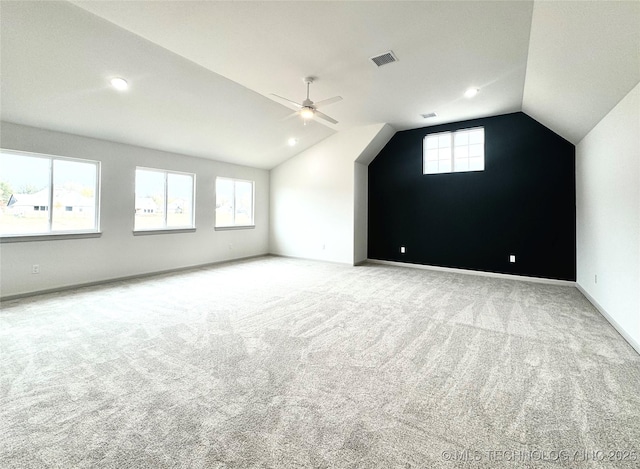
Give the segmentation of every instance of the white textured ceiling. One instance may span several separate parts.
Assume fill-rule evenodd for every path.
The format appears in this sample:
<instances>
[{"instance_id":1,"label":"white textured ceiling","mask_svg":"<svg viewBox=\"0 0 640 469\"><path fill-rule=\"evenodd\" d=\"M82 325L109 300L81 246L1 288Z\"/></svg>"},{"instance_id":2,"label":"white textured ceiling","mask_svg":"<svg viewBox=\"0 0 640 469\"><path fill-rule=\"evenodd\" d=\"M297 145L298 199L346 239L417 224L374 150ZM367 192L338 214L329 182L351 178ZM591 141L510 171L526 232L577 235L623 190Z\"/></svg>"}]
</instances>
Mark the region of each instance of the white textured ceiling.
<instances>
[{"instance_id":1,"label":"white textured ceiling","mask_svg":"<svg viewBox=\"0 0 640 469\"><path fill-rule=\"evenodd\" d=\"M522 110L576 144L640 79L640 2L535 2L525 1L325 2L111 1L41 2L9 2L2 0L2 119L10 121L258 167L270 168L337 131L364 124L389 123L398 130ZM304 127L297 119L281 121L291 110L270 98L270 92L302 101L305 92L302 76L318 76L310 91L313 101L339 95L345 99L322 110L339 121L337 125L314 123ZM400 61L377 69L367 58L392 49ZM108 76L123 75L132 85L127 93L119 94L107 87ZM471 101L461 95L470 86L480 87L480 93ZM288 137L298 137L300 144L292 149L285 145ZM420 113L437 112L437 119L423 120Z\"/></svg>"},{"instance_id":2,"label":"white textured ceiling","mask_svg":"<svg viewBox=\"0 0 640 469\"><path fill-rule=\"evenodd\" d=\"M330 135L336 131L314 121L305 126L295 120L281 120L292 111L251 90L68 3L50 2L2 2L2 51L2 120L173 152L262 168L270 168ZM112 76L124 76L131 88L124 93L117 92L107 83ZM292 149L286 144L289 137L299 138L299 145Z\"/></svg>"},{"instance_id":3,"label":"white textured ceiling","mask_svg":"<svg viewBox=\"0 0 640 469\"><path fill-rule=\"evenodd\" d=\"M640 0L624 2L536 2L534 8L522 110L573 143L580 141L640 80Z\"/></svg>"}]
</instances>

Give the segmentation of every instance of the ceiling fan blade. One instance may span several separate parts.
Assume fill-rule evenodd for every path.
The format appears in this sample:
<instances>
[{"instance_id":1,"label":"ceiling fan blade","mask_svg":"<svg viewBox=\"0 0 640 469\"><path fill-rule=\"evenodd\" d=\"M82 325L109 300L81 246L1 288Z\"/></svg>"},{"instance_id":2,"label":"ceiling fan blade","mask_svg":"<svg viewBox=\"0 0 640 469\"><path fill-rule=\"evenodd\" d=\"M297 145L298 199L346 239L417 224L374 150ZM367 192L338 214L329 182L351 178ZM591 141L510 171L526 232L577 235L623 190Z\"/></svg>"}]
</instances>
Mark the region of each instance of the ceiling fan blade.
<instances>
[{"instance_id":1,"label":"ceiling fan blade","mask_svg":"<svg viewBox=\"0 0 640 469\"><path fill-rule=\"evenodd\" d=\"M336 97L326 99L313 104L317 108L324 106L343 100L341 99L344 99L340 96L334 96Z\"/></svg>"},{"instance_id":2,"label":"ceiling fan blade","mask_svg":"<svg viewBox=\"0 0 640 469\"><path fill-rule=\"evenodd\" d=\"M297 108L301 108L302 106L303 105L296 102L283 97L272 93L271 96L275 97L296 107Z\"/></svg>"},{"instance_id":3,"label":"ceiling fan blade","mask_svg":"<svg viewBox=\"0 0 640 469\"><path fill-rule=\"evenodd\" d=\"M299 111L297 111L293 113L288 115L281 119L281 121L286 121L294 117L299 116Z\"/></svg>"},{"instance_id":4,"label":"ceiling fan blade","mask_svg":"<svg viewBox=\"0 0 640 469\"><path fill-rule=\"evenodd\" d=\"M339 123L336 120L319 111L315 110L314 115L331 123L335 124Z\"/></svg>"}]
</instances>

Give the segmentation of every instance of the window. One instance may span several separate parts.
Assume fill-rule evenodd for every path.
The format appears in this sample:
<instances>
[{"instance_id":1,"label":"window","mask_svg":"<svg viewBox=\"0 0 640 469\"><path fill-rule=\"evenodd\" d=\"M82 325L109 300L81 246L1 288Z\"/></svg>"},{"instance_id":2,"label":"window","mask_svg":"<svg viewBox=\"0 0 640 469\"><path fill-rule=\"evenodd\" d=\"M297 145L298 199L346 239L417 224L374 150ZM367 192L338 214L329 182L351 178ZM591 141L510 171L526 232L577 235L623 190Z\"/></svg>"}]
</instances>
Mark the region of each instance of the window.
<instances>
[{"instance_id":1,"label":"window","mask_svg":"<svg viewBox=\"0 0 640 469\"><path fill-rule=\"evenodd\" d=\"M32 235L98 232L99 215L99 186L100 162L94 161L22 152L2 149L0 153L0 235Z\"/></svg>"},{"instance_id":2,"label":"window","mask_svg":"<svg viewBox=\"0 0 640 469\"><path fill-rule=\"evenodd\" d=\"M423 144L423 174L431 174L474 171L484 171L484 128L480 127L450 132L435 133L425 136Z\"/></svg>"},{"instance_id":3,"label":"window","mask_svg":"<svg viewBox=\"0 0 640 469\"><path fill-rule=\"evenodd\" d=\"M216 180L216 203L215 226L222 227L253 226L254 222L253 206L254 196L254 181L239 180L219 177Z\"/></svg>"},{"instance_id":4,"label":"window","mask_svg":"<svg viewBox=\"0 0 640 469\"><path fill-rule=\"evenodd\" d=\"M194 200L195 174L182 173L146 168L137 168L135 180L135 205L134 230L138 231L194 228Z\"/></svg>"}]
</instances>

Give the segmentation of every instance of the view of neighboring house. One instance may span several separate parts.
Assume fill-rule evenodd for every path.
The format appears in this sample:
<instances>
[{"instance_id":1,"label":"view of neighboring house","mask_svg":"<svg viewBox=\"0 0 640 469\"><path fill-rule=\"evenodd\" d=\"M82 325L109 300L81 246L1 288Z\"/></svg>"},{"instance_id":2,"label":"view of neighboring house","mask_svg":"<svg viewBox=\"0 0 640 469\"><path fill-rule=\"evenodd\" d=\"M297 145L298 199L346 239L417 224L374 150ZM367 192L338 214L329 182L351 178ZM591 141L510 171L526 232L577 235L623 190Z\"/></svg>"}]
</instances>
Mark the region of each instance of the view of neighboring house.
<instances>
[{"instance_id":1,"label":"view of neighboring house","mask_svg":"<svg viewBox=\"0 0 640 469\"><path fill-rule=\"evenodd\" d=\"M36 216L47 217L46 213L49 209L49 192L46 188L40 191L32 194L12 194L7 203L7 213L15 216L24 217L38 217Z\"/></svg>"},{"instance_id":2,"label":"view of neighboring house","mask_svg":"<svg viewBox=\"0 0 640 469\"><path fill-rule=\"evenodd\" d=\"M135 202L135 214L152 214L162 212L162 208L156 203L152 197L136 197Z\"/></svg>"},{"instance_id":3,"label":"view of neighboring house","mask_svg":"<svg viewBox=\"0 0 640 469\"><path fill-rule=\"evenodd\" d=\"M163 212L163 207L157 203L152 197L136 197L135 202L135 212L137 215L146 214L154 214ZM183 213L188 203L185 199L179 198L170 201L167 205L167 213L172 213L179 214Z\"/></svg>"},{"instance_id":4,"label":"view of neighboring house","mask_svg":"<svg viewBox=\"0 0 640 469\"><path fill-rule=\"evenodd\" d=\"M32 194L12 194L7 204L7 214L22 217L46 217L49 210L49 189L44 189ZM55 210L59 209L64 212L64 216L73 216L82 214L83 217L95 210L95 205L94 198L82 194L76 191L61 189L54 191L53 197L53 206Z\"/></svg>"},{"instance_id":5,"label":"view of neighboring house","mask_svg":"<svg viewBox=\"0 0 640 469\"><path fill-rule=\"evenodd\" d=\"M187 203L186 199L178 198L173 200L168 204L167 208L167 212L170 213L180 214L184 212L186 205L187 207Z\"/></svg>"}]
</instances>

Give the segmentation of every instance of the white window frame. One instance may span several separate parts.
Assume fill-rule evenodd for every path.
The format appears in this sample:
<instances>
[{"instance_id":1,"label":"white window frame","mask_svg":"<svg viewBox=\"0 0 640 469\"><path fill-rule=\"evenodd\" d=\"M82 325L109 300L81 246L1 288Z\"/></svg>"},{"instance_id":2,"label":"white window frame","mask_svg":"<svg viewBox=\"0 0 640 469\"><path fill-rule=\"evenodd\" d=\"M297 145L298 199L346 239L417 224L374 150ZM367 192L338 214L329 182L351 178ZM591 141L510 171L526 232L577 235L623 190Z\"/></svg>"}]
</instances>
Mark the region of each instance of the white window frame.
<instances>
[{"instance_id":1,"label":"white window frame","mask_svg":"<svg viewBox=\"0 0 640 469\"><path fill-rule=\"evenodd\" d=\"M137 166L135 169L136 173L139 170L160 173L164 175L164 195L163 199L164 205L163 209L164 217L164 222L163 227L153 228L135 228L135 217L136 181L134 181L134 213L133 228L134 233L140 233L151 232L156 233L182 231L191 231L195 230L196 197L196 173L185 172L155 168ZM168 191L168 178L170 174L181 175L187 175L192 177L191 204L192 209L191 214L191 222L189 225L175 226L167 226L168 206L169 203L167 195Z\"/></svg>"},{"instance_id":2,"label":"white window frame","mask_svg":"<svg viewBox=\"0 0 640 469\"><path fill-rule=\"evenodd\" d=\"M1 238L14 238L18 240L22 238L28 238L47 237L59 235L74 235L93 234L100 233L101 179L101 162L96 160L37 153L1 148L0 152L4 154L8 154L20 157L25 157L45 159L49 161L49 183L48 204L42 211L47 212L48 226L48 231L28 233L12 233L0 234ZM54 194L54 161L65 161L91 164L95 166L96 174L95 196L94 225L93 229L57 230L53 230L53 217L54 211L52 209Z\"/></svg>"},{"instance_id":3,"label":"white window frame","mask_svg":"<svg viewBox=\"0 0 640 469\"><path fill-rule=\"evenodd\" d=\"M423 143L423 174L425 175L458 173L465 172L477 172L485 170L485 135L483 126L479 126L477 127L465 128L454 131L450 131L431 133L424 136ZM482 148L482 168L478 169L460 169L456 168L456 148L469 148L471 144L455 146L455 137L460 134L472 132L472 131L482 130L483 137ZM427 171L427 147L428 146L427 141L435 137L441 138L445 135L449 137L450 156L448 161L451 169L446 171Z\"/></svg>"},{"instance_id":4,"label":"white window frame","mask_svg":"<svg viewBox=\"0 0 640 469\"><path fill-rule=\"evenodd\" d=\"M233 182L234 191L233 198L233 208L234 224L230 225L218 225L217 214L214 213L214 226L216 230L240 229L247 228L255 228L255 181L251 180L242 179L218 176L215 181L216 185L215 190L215 207L217 210L217 185L219 180L229 181ZM235 212L236 196L236 182L251 183L251 220L249 224L236 224L235 221L236 210Z\"/></svg>"}]
</instances>

